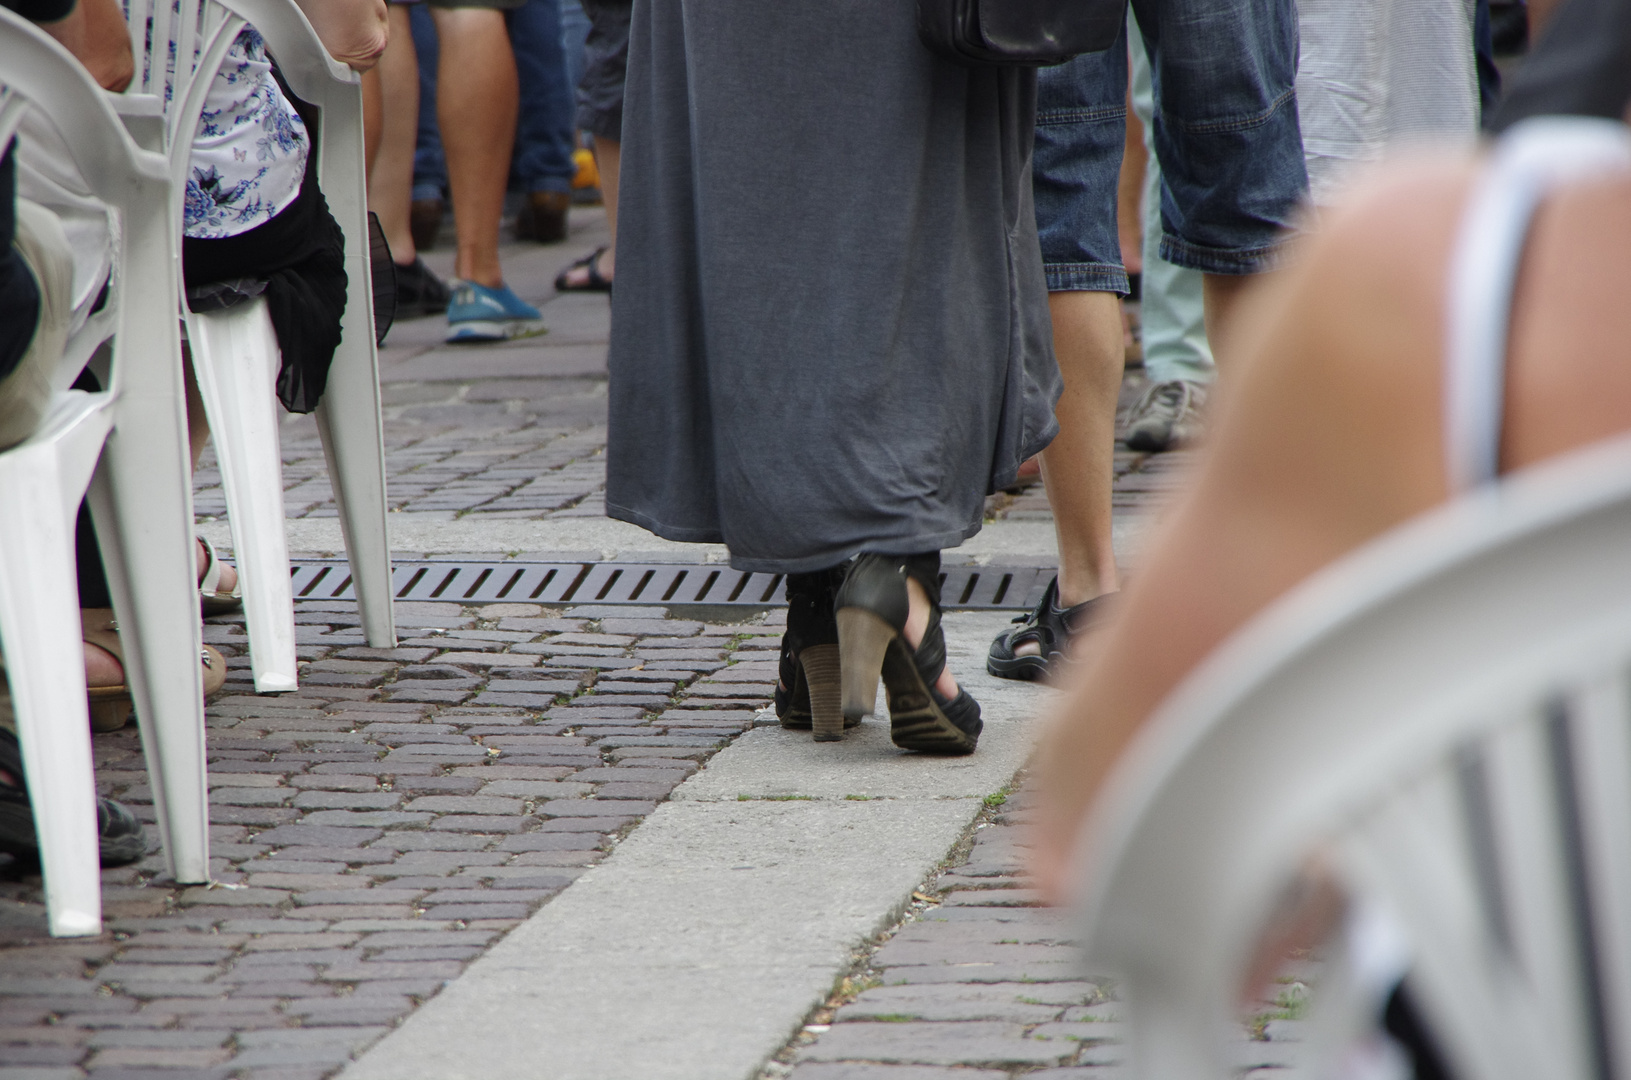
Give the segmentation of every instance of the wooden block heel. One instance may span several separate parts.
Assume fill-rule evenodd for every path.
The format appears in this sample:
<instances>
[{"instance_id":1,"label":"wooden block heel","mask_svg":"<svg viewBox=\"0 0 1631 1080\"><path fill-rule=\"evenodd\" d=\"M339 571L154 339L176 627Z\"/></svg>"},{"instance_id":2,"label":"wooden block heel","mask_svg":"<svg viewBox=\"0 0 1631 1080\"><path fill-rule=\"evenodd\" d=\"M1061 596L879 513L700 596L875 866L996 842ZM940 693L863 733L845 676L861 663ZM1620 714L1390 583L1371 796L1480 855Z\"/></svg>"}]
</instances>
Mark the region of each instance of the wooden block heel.
<instances>
[{"instance_id":1,"label":"wooden block heel","mask_svg":"<svg viewBox=\"0 0 1631 1080\"><path fill-rule=\"evenodd\" d=\"M92 730L99 733L103 733L121 730L128 724L133 708L132 700L122 691L112 696L99 696L94 687L89 692L89 711Z\"/></svg>"},{"instance_id":2,"label":"wooden block heel","mask_svg":"<svg viewBox=\"0 0 1631 1080\"><path fill-rule=\"evenodd\" d=\"M858 722L875 714L878 688L886 651L897 635L895 628L870 610L856 607L839 608L836 614L842 670L842 710L845 721Z\"/></svg>"},{"instance_id":3,"label":"wooden block heel","mask_svg":"<svg viewBox=\"0 0 1631 1080\"><path fill-rule=\"evenodd\" d=\"M965 754L973 752L983 726L977 701L961 689L952 700L945 700L934 687L945 670L946 649L941 619L938 553L892 557L868 552L855 561L835 597L843 679L843 707L846 720L874 714L880 676L887 692L892 741L903 749L936 754ZM921 588L930 610L922 638L914 649L903 634L911 611L912 582Z\"/></svg>"},{"instance_id":4,"label":"wooden block heel","mask_svg":"<svg viewBox=\"0 0 1631 1080\"><path fill-rule=\"evenodd\" d=\"M799 657L803 679L807 688L814 741L824 742L841 741L846 724L841 704L842 691L841 678L840 647L835 643L804 648Z\"/></svg>"}]
</instances>

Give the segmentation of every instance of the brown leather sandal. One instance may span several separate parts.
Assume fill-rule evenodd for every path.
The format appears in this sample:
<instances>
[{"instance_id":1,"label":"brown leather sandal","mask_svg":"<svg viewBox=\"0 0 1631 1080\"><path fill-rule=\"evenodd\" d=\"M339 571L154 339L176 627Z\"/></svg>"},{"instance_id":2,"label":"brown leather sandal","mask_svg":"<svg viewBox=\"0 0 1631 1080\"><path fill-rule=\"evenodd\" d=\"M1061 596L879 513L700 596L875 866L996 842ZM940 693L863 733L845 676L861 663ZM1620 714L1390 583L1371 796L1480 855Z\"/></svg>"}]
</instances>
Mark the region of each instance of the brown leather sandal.
<instances>
[{"instance_id":1,"label":"brown leather sandal","mask_svg":"<svg viewBox=\"0 0 1631 1080\"><path fill-rule=\"evenodd\" d=\"M128 723L133 705L128 684L122 683L116 686L87 688L92 728L98 732L117 731ZM81 609L82 640L109 652L123 667L125 660L113 609ZM221 689L226 680L226 662L224 656L210 646L204 644L200 658L203 668L203 691L205 700Z\"/></svg>"}]
</instances>

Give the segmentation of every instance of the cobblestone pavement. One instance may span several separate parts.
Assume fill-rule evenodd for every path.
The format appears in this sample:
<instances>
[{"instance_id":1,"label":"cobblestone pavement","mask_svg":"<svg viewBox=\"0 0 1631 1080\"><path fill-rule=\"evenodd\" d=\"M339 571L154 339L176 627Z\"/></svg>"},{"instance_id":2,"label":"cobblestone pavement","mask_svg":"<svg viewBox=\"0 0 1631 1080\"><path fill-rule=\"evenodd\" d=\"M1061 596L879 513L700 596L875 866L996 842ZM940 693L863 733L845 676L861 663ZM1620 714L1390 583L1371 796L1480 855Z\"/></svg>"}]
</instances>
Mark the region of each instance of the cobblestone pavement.
<instances>
[{"instance_id":1,"label":"cobblestone pavement","mask_svg":"<svg viewBox=\"0 0 1631 1080\"><path fill-rule=\"evenodd\" d=\"M977 826L967 853L916 893L908 918L859 956L854 971L766 1069L759 1080L1107 1080L1120 1074L1122 1026L1112 983L1083 977L1066 912L1043 907L1024 877L1024 829L1031 792L1021 788ZM1237 1060L1243 1077L1268 1080L1295 1063L1300 1034L1299 1008L1307 989L1294 969L1281 980L1274 1000L1259 1003L1257 1015L1242 1031Z\"/></svg>"},{"instance_id":2,"label":"cobblestone pavement","mask_svg":"<svg viewBox=\"0 0 1631 1080\"><path fill-rule=\"evenodd\" d=\"M161 855L103 875L108 934L87 942L52 942L45 938L39 879L19 866L0 887L0 1079L239 1076L259 1080L314 1080L333 1071L594 862L717 748L752 725L775 680L780 611L725 627L666 617L661 608L544 609L514 604L471 609L430 602L400 606L401 646L389 651L366 648L351 604L302 604L298 616L303 689L274 699L251 695L240 623L213 620L205 637L231 654L233 685L209 706L213 887L180 888L167 878ZM98 785L152 822L151 797L134 729L96 737Z\"/></svg>"},{"instance_id":3,"label":"cobblestone pavement","mask_svg":"<svg viewBox=\"0 0 1631 1080\"><path fill-rule=\"evenodd\" d=\"M419 319L394 326L380 355L390 509L451 519L473 512L498 518L602 517L606 407L605 348L608 302L602 295L544 296L555 267L578 248L571 248L528 250L505 261L513 282L530 280L536 287L519 290L526 299L542 302L548 334L497 345L448 347L440 342L446 323L440 318ZM313 418L286 416L280 431L283 452L286 514L291 518L336 516L321 446ZM205 519L226 514L213 454L207 453L196 478L195 512Z\"/></svg>"},{"instance_id":4,"label":"cobblestone pavement","mask_svg":"<svg viewBox=\"0 0 1631 1080\"><path fill-rule=\"evenodd\" d=\"M108 932L96 940L47 939L37 871L0 860L0 1080L318 1079L330 1075L605 854L685 777L755 720L770 698L782 612L752 614L747 622L710 626L657 608L400 603L400 648L368 649L350 602L301 602L297 614L302 690L275 698L252 694L241 618L212 619L205 638L230 658L229 686L208 708L214 886L181 888L167 878L160 856L103 875ZM894 1080L997 1075L1065 1064L1092 1072L1114 1027L1100 987L1075 979L1056 918L1034 907L1013 873L1014 813L1005 810L978 834L968 863L934 882L935 900L869 959L882 983L837 1010L831 1031L789 1051L797 1080L884 1075ZM392 508L417 514L481 520L602 515L606 298L571 295L545 305L547 335L482 349L442 347L440 319L399 324L381 356ZM292 417L282 428L289 516L334 515L314 425ZM98 785L152 821L151 798L134 729L95 737ZM544 300L556 268L598 242L598 226L584 216L569 246L506 250L506 269L524 299ZM1118 456L1117 507L1136 508L1172 486L1181 456ZM1047 520L1040 486L992 498L992 518ZM207 459L197 479L200 518L224 514L218 479Z\"/></svg>"}]
</instances>

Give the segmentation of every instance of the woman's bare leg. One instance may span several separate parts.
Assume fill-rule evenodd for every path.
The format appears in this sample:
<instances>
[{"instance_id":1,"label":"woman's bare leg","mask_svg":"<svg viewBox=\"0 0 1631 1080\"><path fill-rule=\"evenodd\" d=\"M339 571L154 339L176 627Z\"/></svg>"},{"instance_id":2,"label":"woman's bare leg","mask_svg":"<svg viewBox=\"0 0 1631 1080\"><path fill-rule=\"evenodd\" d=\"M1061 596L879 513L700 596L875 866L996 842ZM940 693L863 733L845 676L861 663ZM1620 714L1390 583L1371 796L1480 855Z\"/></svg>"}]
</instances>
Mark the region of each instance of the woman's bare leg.
<instances>
[{"instance_id":1,"label":"woman's bare leg","mask_svg":"<svg viewBox=\"0 0 1631 1080\"><path fill-rule=\"evenodd\" d=\"M1119 580L1112 540L1111 496L1116 415L1124 358L1120 305L1116 294L1105 292L1056 292L1049 295L1056 352L1063 382L1063 393L1055 409L1061 431L1042 455L1043 477L1055 523L1059 551L1058 602L1068 608L1119 588Z\"/></svg>"},{"instance_id":2,"label":"woman's bare leg","mask_svg":"<svg viewBox=\"0 0 1631 1080\"><path fill-rule=\"evenodd\" d=\"M389 5L390 42L377 67L370 74L377 74L385 105L376 150L371 157L368 181L368 205L378 218L395 262L406 265L414 261L416 251L410 228L414 149L416 145L419 91L417 61L407 5Z\"/></svg>"},{"instance_id":3,"label":"woman's bare leg","mask_svg":"<svg viewBox=\"0 0 1631 1080\"><path fill-rule=\"evenodd\" d=\"M518 84L514 58L502 13L494 9L432 8L440 40L438 83L438 118L446 154L457 234L456 277L494 289L504 284L498 253L499 233L518 108Z\"/></svg>"}]
</instances>

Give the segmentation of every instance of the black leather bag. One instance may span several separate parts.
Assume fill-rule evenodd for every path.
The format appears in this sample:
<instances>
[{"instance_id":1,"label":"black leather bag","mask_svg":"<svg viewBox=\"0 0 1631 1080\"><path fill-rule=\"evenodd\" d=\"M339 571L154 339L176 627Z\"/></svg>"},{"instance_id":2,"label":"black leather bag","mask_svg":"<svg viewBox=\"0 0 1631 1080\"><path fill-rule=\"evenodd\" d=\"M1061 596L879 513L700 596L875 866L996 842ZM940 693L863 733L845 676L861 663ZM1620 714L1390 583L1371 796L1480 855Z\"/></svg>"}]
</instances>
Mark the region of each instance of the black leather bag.
<instances>
[{"instance_id":1,"label":"black leather bag","mask_svg":"<svg viewBox=\"0 0 1631 1080\"><path fill-rule=\"evenodd\" d=\"M1061 64L1081 54L1106 50L1114 44L1125 21L1127 0L916 0L919 35L927 47L938 55L967 66L1048 66Z\"/></svg>"}]
</instances>

